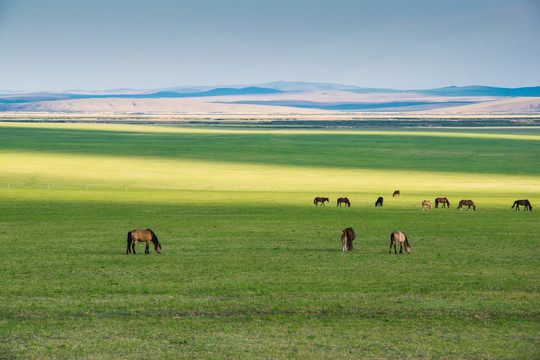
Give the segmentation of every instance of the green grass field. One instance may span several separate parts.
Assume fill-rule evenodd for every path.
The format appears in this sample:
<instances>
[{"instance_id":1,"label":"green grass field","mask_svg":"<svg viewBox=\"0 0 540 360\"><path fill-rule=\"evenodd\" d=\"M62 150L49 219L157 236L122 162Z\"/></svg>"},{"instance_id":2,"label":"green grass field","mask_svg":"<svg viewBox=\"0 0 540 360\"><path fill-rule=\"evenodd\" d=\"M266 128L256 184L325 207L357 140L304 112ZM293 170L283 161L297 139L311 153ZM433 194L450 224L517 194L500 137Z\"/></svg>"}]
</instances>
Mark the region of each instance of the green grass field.
<instances>
[{"instance_id":1,"label":"green grass field","mask_svg":"<svg viewBox=\"0 0 540 360\"><path fill-rule=\"evenodd\" d=\"M537 215L540 197L540 128L528 129L525 134L509 129L432 130L412 131L255 130L118 125L68 124L0 124L0 310L0 358L333 358L467 358L472 359L537 358L540 353L540 223ZM126 234L130 229L152 227L162 243L164 253L145 255L143 245L137 245L138 255L126 256ZM410 239L412 254L388 254L390 232L403 229ZM354 252L341 253L340 230L352 225L357 234ZM421 200L447 196L452 208L421 212ZM533 212L510 210L515 199L530 199ZM460 199L474 199L479 211L454 210ZM335 208L336 197L349 196L352 208ZM313 207L314 196L329 196L331 201L326 207ZM383 209L372 206L380 194L385 197ZM401 189L401 198L391 198L394 189Z\"/></svg>"}]
</instances>

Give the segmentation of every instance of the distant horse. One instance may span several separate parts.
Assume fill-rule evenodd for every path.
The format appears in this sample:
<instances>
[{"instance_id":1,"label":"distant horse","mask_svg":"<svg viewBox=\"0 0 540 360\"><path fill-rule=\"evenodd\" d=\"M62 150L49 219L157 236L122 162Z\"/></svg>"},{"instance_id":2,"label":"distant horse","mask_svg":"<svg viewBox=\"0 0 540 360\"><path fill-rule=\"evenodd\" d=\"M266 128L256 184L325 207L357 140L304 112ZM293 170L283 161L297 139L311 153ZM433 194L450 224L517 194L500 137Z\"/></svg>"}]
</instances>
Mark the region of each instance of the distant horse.
<instances>
[{"instance_id":1,"label":"distant horse","mask_svg":"<svg viewBox=\"0 0 540 360\"><path fill-rule=\"evenodd\" d=\"M435 201L435 208L438 208L438 205L441 204L442 204L441 208L448 207L449 209L450 205L450 204L447 198L445 197L443 198L436 198Z\"/></svg>"},{"instance_id":2,"label":"distant horse","mask_svg":"<svg viewBox=\"0 0 540 360\"><path fill-rule=\"evenodd\" d=\"M342 197L344 198L338 198L337 201L337 206L341 207L342 202L343 203L347 205L346 206L350 207L351 205L349 199L346 197Z\"/></svg>"},{"instance_id":3,"label":"distant horse","mask_svg":"<svg viewBox=\"0 0 540 360\"><path fill-rule=\"evenodd\" d=\"M394 247L395 252L397 255L397 250L396 246L398 242L400 245L400 255L402 252L403 244L407 253L410 254L410 246L408 240L408 239L405 233L401 231L395 231L391 233L390 241L391 239L389 254L391 253L391 249L393 245Z\"/></svg>"},{"instance_id":4,"label":"distant horse","mask_svg":"<svg viewBox=\"0 0 540 360\"><path fill-rule=\"evenodd\" d=\"M341 237L342 245L343 252L349 251L353 251L353 240L354 240L356 236L354 230L350 227L345 229L344 229Z\"/></svg>"},{"instance_id":5,"label":"distant horse","mask_svg":"<svg viewBox=\"0 0 540 360\"><path fill-rule=\"evenodd\" d=\"M430 209L431 211L432 206L431 202L428 200L423 200L422 205L422 211L424 211L424 207L427 207L429 211Z\"/></svg>"},{"instance_id":6,"label":"distant horse","mask_svg":"<svg viewBox=\"0 0 540 360\"><path fill-rule=\"evenodd\" d=\"M400 190L395 190L392 196L393 197L397 196L400 197Z\"/></svg>"},{"instance_id":7,"label":"distant horse","mask_svg":"<svg viewBox=\"0 0 540 360\"><path fill-rule=\"evenodd\" d=\"M138 242L146 242L145 254L150 254L149 248L149 244L151 241L154 245L156 253L161 253L162 249L157 237L154 232L150 229L135 229L128 232L127 237L127 249L126 254L129 254L132 249L133 254L136 254L135 249L135 244Z\"/></svg>"},{"instance_id":8,"label":"distant horse","mask_svg":"<svg viewBox=\"0 0 540 360\"><path fill-rule=\"evenodd\" d=\"M516 211L520 211L519 206L524 206L524 211L530 210L531 211L532 211L532 207L529 201L530 200L525 199L523 200L516 200L513 205L512 208L516 207Z\"/></svg>"},{"instance_id":9,"label":"distant horse","mask_svg":"<svg viewBox=\"0 0 540 360\"><path fill-rule=\"evenodd\" d=\"M468 206L468 209L469 211L472 205L473 208L475 212L477 210L477 206L475 204L472 200L461 200L458 205L457 210L459 210L461 211L463 206Z\"/></svg>"},{"instance_id":10,"label":"distant horse","mask_svg":"<svg viewBox=\"0 0 540 360\"><path fill-rule=\"evenodd\" d=\"M329 202L329 198L321 197L317 197L314 199L314 203L316 207L320 201L321 202L321 206L325 206L325 202Z\"/></svg>"},{"instance_id":11,"label":"distant horse","mask_svg":"<svg viewBox=\"0 0 540 360\"><path fill-rule=\"evenodd\" d=\"M383 205L383 197L379 197L376 202L375 205L375 207L379 206L382 207Z\"/></svg>"}]
</instances>

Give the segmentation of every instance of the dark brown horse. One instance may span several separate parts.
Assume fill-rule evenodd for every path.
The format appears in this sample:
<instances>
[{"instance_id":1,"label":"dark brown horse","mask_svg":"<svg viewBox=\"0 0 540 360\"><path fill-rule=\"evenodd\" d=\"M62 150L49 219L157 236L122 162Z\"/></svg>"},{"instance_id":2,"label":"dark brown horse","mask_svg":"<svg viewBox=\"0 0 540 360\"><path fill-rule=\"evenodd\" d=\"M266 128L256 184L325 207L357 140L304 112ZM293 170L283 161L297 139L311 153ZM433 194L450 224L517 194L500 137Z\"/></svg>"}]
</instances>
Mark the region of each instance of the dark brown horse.
<instances>
[{"instance_id":1,"label":"dark brown horse","mask_svg":"<svg viewBox=\"0 0 540 360\"><path fill-rule=\"evenodd\" d=\"M403 245L405 246L405 249L408 254L410 254L410 246L408 240L408 239L405 233L401 231L395 231L391 233L390 241L391 239L389 254L391 253L391 249L393 245L394 247L395 252L397 255L397 250L396 246L398 242L400 245L400 254L402 253Z\"/></svg>"},{"instance_id":2,"label":"dark brown horse","mask_svg":"<svg viewBox=\"0 0 540 360\"><path fill-rule=\"evenodd\" d=\"M126 254L128 254L132 251L136 255L135 248L135 244L138 242L146 242L145 254L150 254L149 248L149 244L151 241L154 245L156 253L161 253L162 249L157 237L154 232L150 229L135 229L128 232L127 237L127 249Z\"/></svg>"},{"instance_id":3,"label":"dark brown horse","mask_svg":"<svg viewBox=\"0 0 540 360\"><path fill-rule=\"evenodd\" d=\"M526 199L522 200L516 200L513 205L512 208L516 207L516 211L520 211L519 206L524 206L524 211L530 210L531 211L532 211L532 207L530 202Z\"/></svg>"},{"instance_id":4,"label":"dark brown horse","mask_svg":"<svg viewBox=\"0 0 540 360\"><path fill-rule=\"evenodd\" d=\"M469 211L472 205L473 208L475 212L477 210L477 206L475 204L472 200L461 200L458 205L457 210L459 210L461 211L463 206L468 206L468 209Z\"/></svg>"},{"instance_id":5,"label":"dark brown horse","mask_svg":"<svg viewBox=\"0 0 540 360\"><path fill-rule=\"evenodd\" d=\"M344 229L341 237L342 245L343 252L349 251L353 251L353 240L354 240L356 236L354 230L350 227L345 229Z\"/></svg>"},{"instance_id":6,"label":"dark brown horse","mask_svg":"<svg viewBox=\"0 0 540 360\"><path fill-rule=\"evenodd\" d=\"M375 205L375 207L379 206L382 207L383 205L383 197L379 197L376 202Z\"/></svg>"},{"instance_id":7,"label":"dark brown horse","mask_svg":"<svg viewBox=\"0 0 540 360\"><path fill-rule=\"evenodd\" d=\"M397 196L400 197L400 190L395 190L392 196L393 197Z\"/></svg>"},{"instance_id":8,"label":"dark brown horse","mask_svg":"<svg viewBox=\"0 0 540 360\"><path fill-rule=\"evenodd\" d=\"M435 201L435 208L438 208L438 205L441 204L442 204L441 208L448 207L449 209L450 205L450 204L447 198L445 197L443 198L436 198Z\"/></svg>"},{"instance_id":9,"label":"dark brown horse","mask_svg":"<svg viewBox=\"0 0 540 360\"><path fill-rule=\"evenodd\" d=\"M316 207L320 201L321 202L321 206L325 206L325 202L329 202L329 198L323 197L315 197L314 199L314 203Z\"/></svg>"},{"instance_id":10,"label":"dark brown horse","mask_svg":"<svg viewBox=\"0 0 540 360\"><path fill-rule=\"evenodd\" d=\"M338 198L337 201L337 206L341 207L342 202L343 203L347 205L346 206L350 207L351 205L349 199L346 197L342 197L344 198Z\"/></svg>"}]
</instances>

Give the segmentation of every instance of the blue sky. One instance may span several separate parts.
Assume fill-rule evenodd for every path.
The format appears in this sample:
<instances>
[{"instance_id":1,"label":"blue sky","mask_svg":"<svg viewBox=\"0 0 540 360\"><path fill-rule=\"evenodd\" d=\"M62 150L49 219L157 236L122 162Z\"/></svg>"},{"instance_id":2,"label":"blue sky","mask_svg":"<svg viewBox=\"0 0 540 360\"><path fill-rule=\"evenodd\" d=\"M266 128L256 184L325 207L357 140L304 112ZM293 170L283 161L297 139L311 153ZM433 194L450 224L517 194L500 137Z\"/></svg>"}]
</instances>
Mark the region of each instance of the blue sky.
<instances>
[{"instance_id":1,"label":"blue sky","mask_svg":"<svg viewBox=\"0 0 540 360\"><path fill-rule=\"evenodd\" d=\"M540 85L540 0L328 0L150 0L146 1L128 0L0 0L0 89L40 91L45 90L133 88L158 88L189 85L255 84L279 80L296 81L333 82L369 87L408 89L430 88L452 85L483 85L515 87Z\"/></svg>"}]
</instances>

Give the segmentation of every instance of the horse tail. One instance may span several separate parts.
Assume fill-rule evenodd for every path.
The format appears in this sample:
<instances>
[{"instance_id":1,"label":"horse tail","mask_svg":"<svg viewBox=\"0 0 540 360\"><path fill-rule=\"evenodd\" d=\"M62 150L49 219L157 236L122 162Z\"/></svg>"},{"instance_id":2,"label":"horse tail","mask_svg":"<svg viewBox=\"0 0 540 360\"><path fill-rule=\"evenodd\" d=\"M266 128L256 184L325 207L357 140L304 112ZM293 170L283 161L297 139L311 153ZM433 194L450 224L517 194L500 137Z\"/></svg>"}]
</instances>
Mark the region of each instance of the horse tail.
<instances>
[{"instance_id":1,"label":"horse tail","mask_svg":"<svg viewBox=\"0 0 540 360\"><path fill-rule=\"evenodd\" d=\"M512 207L511 206L512 210L516 205L518 201L515 201Z\"/></svg>"},{"instance_id":2,"label":"horse tail","mask_svg":"<svg viewBox=\"0 0 540 360\"><path fill-rule=\"evenodd\" d=\"M131 251L131 247L132 241L133 243L131 231L129 231L127 235L127 248L126 255L130 253Z\"/></svg>"}]
</instances>

